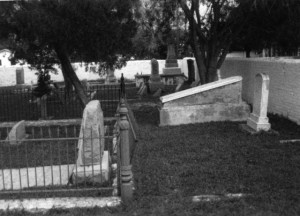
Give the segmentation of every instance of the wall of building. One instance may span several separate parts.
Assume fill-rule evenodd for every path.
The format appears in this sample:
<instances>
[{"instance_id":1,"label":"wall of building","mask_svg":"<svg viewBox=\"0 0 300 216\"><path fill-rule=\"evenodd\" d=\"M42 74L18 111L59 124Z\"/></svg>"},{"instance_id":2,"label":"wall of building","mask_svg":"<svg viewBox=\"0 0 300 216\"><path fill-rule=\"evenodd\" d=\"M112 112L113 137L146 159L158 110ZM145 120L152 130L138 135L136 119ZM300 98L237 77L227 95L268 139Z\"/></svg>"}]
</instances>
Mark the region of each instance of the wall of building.
<instances>
[{"instance_id":1,"label":"wall of building","mask_svg":"<svg viewBox=\"0 0 300 216\"><path fill-rule=\"evenodd\" d=\"M227 58L221 69L221 74L222 78L239 75L243 77L243 81L242 98L249 103L253 103L253 96L254 78L257 73L263 73L268 74L270 78L269 101L268 112L279 114L284 116L300 124L300 60L293 59L259 58L251 59L237 58Z\"/></svg>"}]
</instances>

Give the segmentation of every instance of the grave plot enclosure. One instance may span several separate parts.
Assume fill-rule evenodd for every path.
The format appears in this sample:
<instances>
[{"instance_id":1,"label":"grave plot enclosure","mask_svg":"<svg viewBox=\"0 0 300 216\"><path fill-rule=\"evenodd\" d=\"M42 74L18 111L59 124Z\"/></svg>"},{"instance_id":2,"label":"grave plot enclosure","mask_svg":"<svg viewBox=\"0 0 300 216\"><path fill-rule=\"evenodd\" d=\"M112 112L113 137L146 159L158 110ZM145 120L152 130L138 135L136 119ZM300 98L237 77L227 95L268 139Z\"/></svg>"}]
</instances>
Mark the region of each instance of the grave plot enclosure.
<instances>
[{"instance_id":1,"label":"grave plot enclosure","mask_svg":"<svg viewBox=\"0 0 300 216\"><path fill-rule=\"evenodd\" d=\"M250 111L249 106L241 100L242 78L237 76L238 77L232 77L196 87L161 97L160 99L162 104L160 110L160 126L185 124L216 121L242 121L247 119Z\"/></svg>"},{"instance_id":2,"label":"grave plot enclosure","mask_svg":"<svg viewBox=\"0 0 300 216\"><path fill-rule=\"evenodd\" d=\"M95 131L88 128L84 128L84 134L90 136L78 136L82 130L80 124L67 124L43 126L34 125L32 121L25 126L26 135L25 139L14 140L14 142L6 139L12 127L1 128L0 153L0 199L14 197L25 196L23 197L58 196L79 196L86 195L93 196L97 194L112 194L112 190L111 180L109 175L110 165L109 161L111 150L112 137L111 134L112 130L106 129L107 133L103 136L99 136ZM78 142L83 143L82 148L85 149L86 145L83 144L89 143L91 148L99 147L98 152L103 151L102 158L102 163L91 160L89 166L84 167L76 165L79 153L78 148ZM114 122L105 122L105 128L113 127ZM102 150L96 143L100 139L104 142ZM96 149L92 149L89 153L93 155ZM98 181L93 180L97 176ZM76 177L81 176L80 180ZM103 175L96 175L100 173Z\"/></svg>"}]
</instances>

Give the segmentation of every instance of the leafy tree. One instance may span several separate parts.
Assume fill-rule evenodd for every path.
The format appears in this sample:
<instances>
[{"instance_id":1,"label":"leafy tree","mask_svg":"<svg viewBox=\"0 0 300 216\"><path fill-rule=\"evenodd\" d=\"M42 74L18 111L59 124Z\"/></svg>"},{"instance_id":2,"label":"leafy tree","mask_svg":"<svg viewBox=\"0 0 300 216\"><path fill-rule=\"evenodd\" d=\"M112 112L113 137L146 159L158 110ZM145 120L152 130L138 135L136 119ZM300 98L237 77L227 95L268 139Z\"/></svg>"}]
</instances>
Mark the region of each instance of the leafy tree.
<instances>
[{"instance_id":1,"label":"leafy tree","mask_svg":"<svg viewBox=\"0 0 300 216\"><path fill-rule=\"evenodd\" d=\"M240 46L244 47L248 53L252 50L260 51L264 48L268 48L269 50L273 50L279 55L296 55L300 44L300 2L293 0L284 0L286 1L278 0L264 0L264 2L260 4L256 4L254 9L250 11L250 18L244 29L241 33L237 42Z\"/></svg>"},{"instance_id":2,"label":"leafy tree","mask_svg":"<svg viewBox=\"0 0 300 216\"><path fill-rule=\"evenodd\" d=\"M11 11L10 15L2 25L2 29L6 29L6 36L10 36L14 44L13 48L16 59L26 60L33 67L37 69L42 73L50 70L54 72L54 64L60 63L67 89L74 86L76 92L80 99L82 106L85 106L89 101L81 84L70 62L75 60L87 63L92 62L100 62L103 69L114 68L119 68L125 65L127 57L132 45L131 40L136 31L136 23L134 20L134 6L137 0L45 0L41 1L35 0L23 1L15 4Z\"/></svg>"},{"instance_id":3,"label":"leafy tree","mask_svg":"<svg viewBox=\"0 0 300 216\"><path fill-rule=\"evenodd\" d=\"M192 1L184 0L178 0L177 2L179 3L189 23L189 32L190 44L192 48L199 70L200 81L202 84L214 81L217 76L217 69L219 69L225 59L234 38L240 33L248 19L246 15L249 8L247 7L250 0L190 0Z\"/></svg>"},{"instance_id":4,"label":"leafy tree","mask_svg":"<svg viewBox=\"0 0 300 216\"><path fill-rule=\"evenodd\" d=\"M139 25L137 33L134 39L134 49L136 58L144 59L157 58L165 58L167 54L167 46L170 42L176 45L177 50L183 52L185 42L184 38L186 31L183 27L185 24L184 13L180 10L176 1L158 0L148 0L142 2L140 6L140 16L138 20Z\"/></svg>"}]
</instances>

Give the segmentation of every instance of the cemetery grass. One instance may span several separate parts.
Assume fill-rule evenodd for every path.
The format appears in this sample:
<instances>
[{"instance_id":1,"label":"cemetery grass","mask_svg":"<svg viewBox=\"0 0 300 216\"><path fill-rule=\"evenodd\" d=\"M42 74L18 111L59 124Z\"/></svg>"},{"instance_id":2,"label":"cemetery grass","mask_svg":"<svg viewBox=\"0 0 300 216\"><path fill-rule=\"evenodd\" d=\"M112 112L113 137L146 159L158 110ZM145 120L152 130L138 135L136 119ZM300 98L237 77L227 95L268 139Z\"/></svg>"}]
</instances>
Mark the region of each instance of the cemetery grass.
<instances>
[{"instance_id":1,"label":"cemetery grass","mask_svg":"<svg viewBox=\"0 0 300 216\"><path fill-rule=\"evenodd\" d=\"M156 107L146 105L133 110L139 126L139 140L133 160L133 170L135 186L134 199L130 205L113 208L101 209L97 208L87 209L52 210L44 215L93 215L97 214L106 215L290 215L300 215L299 203L300 185L299 177L300 147L299 143L280 144L279 140L300 138L300 127L286 119L273 115L269 116L273 129L279 132L279 135L264 133L253 135L246 134L239 129L239 122L218 122L158 128L158 111ZM219 201L199 202L193 202L192 197L198 195L225 195L230 193L241 193L245 195L243 198L229 199L224 198ZM33 215L25 212L15 212L10 215Z\"/></svg>"}]
</instances>

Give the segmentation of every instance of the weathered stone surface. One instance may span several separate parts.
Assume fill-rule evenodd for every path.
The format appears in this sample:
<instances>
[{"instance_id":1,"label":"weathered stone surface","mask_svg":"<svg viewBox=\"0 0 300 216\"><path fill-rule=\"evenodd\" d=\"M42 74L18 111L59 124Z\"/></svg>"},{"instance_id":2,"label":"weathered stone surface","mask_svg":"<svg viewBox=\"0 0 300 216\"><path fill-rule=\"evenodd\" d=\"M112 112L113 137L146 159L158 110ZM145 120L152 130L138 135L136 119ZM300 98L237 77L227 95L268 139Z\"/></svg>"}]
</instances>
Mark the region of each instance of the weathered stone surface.
<instances>
[{"instance_id":1,"label":"weathered stone surface","mask_svg":"<svg viewBox=\"0 0 300 216\"><path fill-rule=\"evenodd\" d=\"M149 85L150 91L151 93L155 92L159 89L162 89L163 91L164 87L164 83L162 82L153 82L149 81Z\"/></svg>"},{"instance_id":2,"label":"weathered stone surface","mask_svg":"<svg viewBox=\"0 0 300 216\"><path fill-rule=\"evenodd\" d=\"M165 63L176 63L177 64L178 63L177 59L166 59Z\"/></svg>"},{"instance_id":3,"label":"weathered stone surface","mask_svg":"<svg viewBox=\"0 0 300 216\"><path fill-rule=\"evenodd\" d=\"M233 77L226 79L199 86L176 93L164 96L161 99L165 107L172 106L184 106L193 104L194 105L199 105L219 103L239 103L242 101L241 97L242 85L240 77Z\"/></svg>"},{"instance_id":4,"label":"weathered stone surface","mask_svg":"<svg viewBox=\"0 0 300 216\"><path fill-rule=\"evenodd\" d=\"M163 68L163 73L167 75L174 75L181 74L181 69L177 67L172 67L168 68Z\"/></svg>"},{"instance_id":5,"label":"weathered stone surface","mask_svg":"<svg viewBox=\"0 0 300 216\"><path fill-rule=\"evenodd\" d=\"M111 160L108 151L104 151L101 161L101 163L96 164L92 165L82 166L78 166L78 165L74 167L73 172L72 179L73 177L73 184L78 184L86 182L87 183L103 183L109 181L110 177L110 168Z\"/></svg>"},{"instance_id":6,"label":"weathered stone surface","mask_svg":"<svg viewBox=\"0 0 300 216\"><path fill-rule=\"evenodd\" d=\"M16 84L24 84L24 69L21 67L20 67L16 69Z\"/></svg>"},{"instance_id":7,"label":"weathered stone surface","mask_svg":"<svg viewBox=\"0 0 300 216\"><path fill-rule=\"evenodd\" d=\"M78 153L77 166L85 166L93 164L98 164L101 162L101 158L103 154L104 148L104 119L102 110L100 105L100 101L94 100L88 103L84 109L79 138L78 145Z\"/></svg>"},{"instance_id":8,"label":"weathered stone surface","mask_svg":"<svg viewBox=\"0 0 300 216\"><path fill-rule=\"evenodd\" d=\"M248 105L244 102L239 104L223 103L210 104L198 105L182 106L178 106L163 108L160 111L160 126L175 125L187 124L207 122L216 121L244 121L248 118L250 110Z\"/></svg>"},{"instance_id":9,"label":"weathered stone surface","mask_svg":"<svg viewBox=\"0 0 300 216\"><path fill-rule=\"evenodd\" d=\"M116 83L117 81L116 77L114 73L114 69L109 69L108 68L107 75L105 82L108 83Z\"/></svg>"},{"instance_id":10,"label":"weathered stone surface","mask_svg":"<svg viewBox=\"0 0 300 216\"><path fill-rule=\"evenodd\" d=\"M174 44L169 44L168 46L167 55L167 59L173 59L171 60L177 59L176 55L175 48Z\"/></svg>"},{"instance_id":11,"label":"weathered stone surface","mask_svg":"<svg viewBox=\"0 0 300 216\"><path fill-rule=\"evenodd\" d=\"M164 105L166 106L164 107L175 106L186 106L191 104L196 105L214 104L217 103L239 103L242 101L241 96L241 82L237 82L226 86L224 86L195 94L177 99L177 100L170 101ZM184 90L186 91L190 91L189 88L188 90Z\"/></svg>"},{"instance_id":12,"label":"weathered stone surface","mask_svg":"<svg viewBox=\"0 0 300 216\"><path fill-rule=\"evenodd\" d=\"M178 63L165 63L165 67L167 68L174 67L178 67Z\"/></svg>"},{"instance_id":13,"label":"weathered stone surface","mask_svg":"<svg viewBox=\"0 0 300 216\"><path fill-rule=\"evenodd\" d=\"M247 121L247 125L256 131L262 131L260 130L266 131L270 130L271 127L268 120L267 113L268 102L269 90L269 76L265 74L261 73L260 73L256 75L255 80L254 91L254 95L253 100L254 98L253 107L253 111L250 115Z\"/></svg>"},{"instance_id":14,"label":"weathered stone surface","mask_svg":"<svg viewBox=\"0 0 300 216\"><path fill-rule=\"evenodd\" d=\"M174 93L160 98L162 105L160 112L160 126L171 125L177 125L201 122L218 121L241 121L246 120L249 115L250 110L248 105L242 101L241 97L242 81L242 77L233 77L189 89Z\"/></svg>"},{"instance_id":15,"label":"weathered stone surface","mask_svg":"<svg viewBox=\"0 0 300 216\"><path fill-rule=\"evenodd\" d=\"M155 93L156 92L160 89L164 89L164 84L161 80L161 78L159 74L159 68L158 61L156 59L152 59L151 62L151 75L149 81L149 89L151 93Z\"/></svg>"},{"instance_id":16,"label":"weathered stone surface","mask_svg":"<svg viewBox=\"0 0 300 216\"><path fill-rule=\"evenodd\" d=\"M162 92L162 89L158 89L153 95L153 97L160 97Z\"/></svg>"},{"instance_id":17,"label":"weathered stone surface","mask_svg":"<svg viewBox=\"0 0 300 216\"><path fill-rule=\"evenodd\" d=\"M25 128L25 121L23 120L14 125L9 134L6 140L8 140L10 145L22 144L21 143L16 141L19 140L25 139L26 135Z\"/></svg>"},{"instance_id":18,"label":"weathered stone surface","mask_svg":"<svg viewBox=\"0 0 300 216\"><path fill-rule=\"evenodd\" d=\"M151 62L151 75L158 75L159 73L159 64L157 60L156 59L152 59Z\"/></svg>"}]
</instances>

